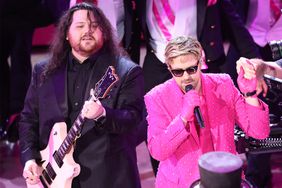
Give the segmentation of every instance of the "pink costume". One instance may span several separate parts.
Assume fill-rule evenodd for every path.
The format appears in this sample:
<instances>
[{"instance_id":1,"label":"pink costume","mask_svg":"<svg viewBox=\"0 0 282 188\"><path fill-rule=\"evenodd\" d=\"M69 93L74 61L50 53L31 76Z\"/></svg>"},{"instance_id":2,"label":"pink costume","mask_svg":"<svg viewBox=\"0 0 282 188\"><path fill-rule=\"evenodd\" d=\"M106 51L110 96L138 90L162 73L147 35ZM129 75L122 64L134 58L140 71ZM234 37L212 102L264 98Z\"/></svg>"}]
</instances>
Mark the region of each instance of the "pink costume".
<instances>
[{"instance_id":1,"label":"pink costume","mask_svg":"<svg viewBox=\"0 0 282 188\"><path fill-rule=\"evenodd\" d=\"M157 86L145 95L145 101L148 114L147 119L149 124L148 129L148 147L151 154L154 158L160 161L156 182L156 188L162 188L166 187L173 188L187 188L194 181L199 179L198 160L206 149L201 147L200 139L198 135L196 125L192 123L185 128L184 124L180 117L180 113L182 108L182 102L184 94L174 80L175 79L171 79ZM253 106L246 103L243 97L233 83L229 76L225 74L201 74L202 86L202 92L200 108L205 122L206 130L210 130L214 150L230 152L236 154L234 139L234 125L236 124L240 126L246 134L254 138L263 139L269 135L270 127L269 129L268 106L260 100L260 107Z\"/></svg>"}]
</instances>

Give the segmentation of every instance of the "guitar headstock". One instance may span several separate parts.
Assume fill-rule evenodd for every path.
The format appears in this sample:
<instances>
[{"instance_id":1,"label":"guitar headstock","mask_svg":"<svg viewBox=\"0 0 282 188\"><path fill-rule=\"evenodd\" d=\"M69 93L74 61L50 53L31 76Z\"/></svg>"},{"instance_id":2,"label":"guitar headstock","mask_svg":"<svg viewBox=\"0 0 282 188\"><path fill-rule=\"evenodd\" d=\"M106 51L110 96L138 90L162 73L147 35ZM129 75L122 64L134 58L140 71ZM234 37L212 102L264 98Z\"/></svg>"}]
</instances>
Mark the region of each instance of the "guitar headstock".
<instances>
[{"instance_id":1,"label":"guitar headstock","mask_svg":"<svg viewBox=\"0 0 282 188\"><path fill-rule=\"evenodd\" d=\"M113 66L109 66L106 71L102 78L97 82L95 86L94 91L95 92L91 93L93 99L95 100L95 98L98 99L105 98L110 91L113 86L119 79L115 72L115 70Z\"/></svg>"}]
</instances>

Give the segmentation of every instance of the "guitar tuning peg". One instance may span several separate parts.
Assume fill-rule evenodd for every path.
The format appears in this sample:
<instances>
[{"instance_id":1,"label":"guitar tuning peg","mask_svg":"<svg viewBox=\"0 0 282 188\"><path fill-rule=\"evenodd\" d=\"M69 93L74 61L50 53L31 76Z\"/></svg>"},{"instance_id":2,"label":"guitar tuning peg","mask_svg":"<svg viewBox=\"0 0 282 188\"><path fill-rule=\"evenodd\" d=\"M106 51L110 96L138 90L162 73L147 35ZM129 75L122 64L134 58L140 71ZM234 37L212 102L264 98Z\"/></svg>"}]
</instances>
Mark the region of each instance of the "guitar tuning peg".
<instances>
[{"instance_id":1,"label":"guitar tuning peg","mask_svg":"<svg viewBox=\"0 0 282 188\"><path fill-rule=\"evenodd\" d=\"M91 99L89 100L92 100L96 102L97 101L97 97L96 99L95 95L93 87L90 91L90 93Z\"/></svg>"},{"instance_id":2,"label":"guitar tuning peg","mask_svg":"<svg viewBox=\"0 0 282 188\"><path fill-rule=\"evenodd\" d=\"M92 87L90 91L90 95L93 99L94 95L94 91Z\"/></svg>"}]
</instances>

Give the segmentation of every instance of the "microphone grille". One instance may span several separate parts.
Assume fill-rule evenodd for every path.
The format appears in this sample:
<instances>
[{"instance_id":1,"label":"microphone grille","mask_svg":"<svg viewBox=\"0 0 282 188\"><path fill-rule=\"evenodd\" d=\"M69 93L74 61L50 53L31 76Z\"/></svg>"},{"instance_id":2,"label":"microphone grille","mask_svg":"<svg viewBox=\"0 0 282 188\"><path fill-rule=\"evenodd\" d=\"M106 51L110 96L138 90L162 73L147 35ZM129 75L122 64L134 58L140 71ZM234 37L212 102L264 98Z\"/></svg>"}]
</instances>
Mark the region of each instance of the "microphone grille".
<instances>
[{"instance_id":1,"label":"microphone grille","mask_svg":"<svg viewBox=\"0 0 282 188\"><path fill-rule=\"evenodd\" d=\"M188 85L186 85L185 88L185 92L187 92L191 90L192 88L193 90L193 86L190 84Z\"/></svg>"}]
</instances>

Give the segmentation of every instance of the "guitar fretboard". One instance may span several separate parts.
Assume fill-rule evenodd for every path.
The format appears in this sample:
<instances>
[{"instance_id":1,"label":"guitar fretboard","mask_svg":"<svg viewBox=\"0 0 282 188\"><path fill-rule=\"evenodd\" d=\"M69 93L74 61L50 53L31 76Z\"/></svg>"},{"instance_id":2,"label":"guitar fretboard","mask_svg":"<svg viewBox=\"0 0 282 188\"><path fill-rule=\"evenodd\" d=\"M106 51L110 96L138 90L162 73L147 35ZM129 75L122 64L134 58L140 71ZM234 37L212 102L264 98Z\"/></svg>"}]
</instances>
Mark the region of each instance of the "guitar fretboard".
<instances>
[{"instance_id":1,"label":"guitar fretboard","mask_svg":"<svg viewBox=\"0 0 282 188\"><path fill-rule=\"evenodd\" d=\"M80 135L85 118L83 117L81 113L80 113L78 117L76 119L69 131L66 137L59 148L57 152L54 153L54 157L57 163L62 165L62 161L65 156L71 148L75 141Z\"/></svg>"}]
</instances>

